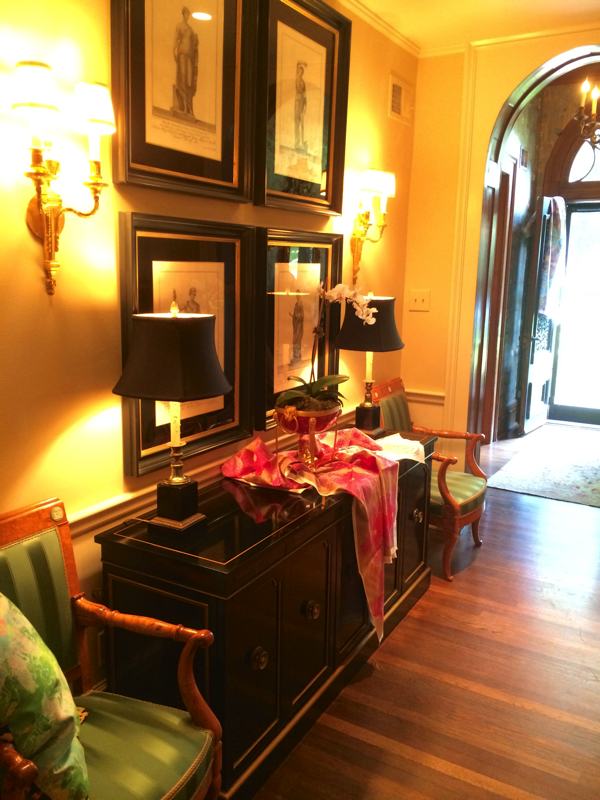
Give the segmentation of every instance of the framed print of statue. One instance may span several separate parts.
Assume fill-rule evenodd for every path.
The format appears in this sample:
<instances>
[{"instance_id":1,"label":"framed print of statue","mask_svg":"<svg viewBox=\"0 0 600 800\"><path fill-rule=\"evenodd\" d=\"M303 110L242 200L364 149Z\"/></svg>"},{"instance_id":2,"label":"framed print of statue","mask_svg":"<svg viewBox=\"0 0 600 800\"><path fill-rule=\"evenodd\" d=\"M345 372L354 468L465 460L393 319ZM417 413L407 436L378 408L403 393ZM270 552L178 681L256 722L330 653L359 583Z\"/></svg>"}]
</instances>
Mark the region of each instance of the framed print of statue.
<instances>
[{"instance_id":1,"label":"framed print of statue","mask_svg":"<svg viewBox=\"0 0 600 800\"><path fill-rule=\"evenodd\" d=\"M112 0L112 28L113 88L119 115L116 142L115 176L117 181L243 200L250 198L252 125L249 87L253 86L254 66L253 32L256 16L254 0L203 0L202 13L178 0Z\"/></svg>"},{"instance_id":2,"label":"framed print of statue","mask_svg":"<svg viewBox=\"0 0 600 800\"><path fill-rule=\"evenodd\" d=\"M299 208L330 214L341 212L347 107L350 34L351 22L319 0L270 0L268 25L261 33L266 40L261 51L267 54L262 69L267 100L261 118L265 128L266 152L258 152L256 162L256 199L269 205ZM264 147L260 134L257 138L257 149Z\"/></svg>"},{"instance_id":3,"label":"framed print of statue","mask_svg":"<svg viewBox=\"0 0 600 800\"><path fill-rule=\"evenodd\" d=\"M313 347L316 347L314 364L317 377L335 371L337 351L333 350L332 343L339 328L339 305L328 306L327 313L323 319L319 318L320 287L330 288L339 282L341 273L341 258L343 238L341 234L321 234L270 229L267 234L266 297L266 393L267 427L271 424L272 411L278 394L293 386L289 379L296 375L310 381ZM321 326L320 334L315 338L315 330Z\"/></svg>"}]
</instances>

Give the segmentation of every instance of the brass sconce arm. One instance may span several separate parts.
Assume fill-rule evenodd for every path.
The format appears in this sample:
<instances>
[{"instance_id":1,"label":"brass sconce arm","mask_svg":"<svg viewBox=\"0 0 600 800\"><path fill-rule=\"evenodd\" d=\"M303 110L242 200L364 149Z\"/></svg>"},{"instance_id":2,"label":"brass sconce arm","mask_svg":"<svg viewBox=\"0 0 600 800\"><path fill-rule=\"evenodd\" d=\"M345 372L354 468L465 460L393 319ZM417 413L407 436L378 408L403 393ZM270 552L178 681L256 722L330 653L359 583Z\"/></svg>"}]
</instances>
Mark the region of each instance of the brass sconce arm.
<instances>
[{"instance_id":1,"label":"brass sconce arm","mask_svg":"<svg viewBox=\"0 0 600 800\"><path fill-rule=\"evenodd\" d=\"M63 207L61 198L51 187L59 172L59 163L51 159L45 159L41 149L34 147L32 151L32 159L31 168L26 174L35 184L35 195L29 202L26 215L27 226L33 235L43 244L43 267L45 274L46 293L52 296L55 292L56 276L59 266L57 255L59 248L60 235L63 229L66 213L72 213L79 217L90 217L98 211L101 191L107 184L102 181L99 161L90 161L90 179L84 185L90 189L93 204L91 210L83 211L70 207Z\"/></svg>"},{"instance_id":2,"label":"brass sconce arm","mask_svg":"<svg viewBox=\"0 0 600 800\"><path fill-rule=\"evenodd\" d=\"M352 284L356 285L360 264L364 242L368 241L372 243L378 243L382 238L385 230L387 226L385 213L379 211L377 215L377 220L375 223L371 222L372 213L368 210L359 211L355 219L352 233L350 243L353 262L353 267ZM377 235L369 235L369 232L373 229L377 231Z\"/></svg>"}]
</instances>

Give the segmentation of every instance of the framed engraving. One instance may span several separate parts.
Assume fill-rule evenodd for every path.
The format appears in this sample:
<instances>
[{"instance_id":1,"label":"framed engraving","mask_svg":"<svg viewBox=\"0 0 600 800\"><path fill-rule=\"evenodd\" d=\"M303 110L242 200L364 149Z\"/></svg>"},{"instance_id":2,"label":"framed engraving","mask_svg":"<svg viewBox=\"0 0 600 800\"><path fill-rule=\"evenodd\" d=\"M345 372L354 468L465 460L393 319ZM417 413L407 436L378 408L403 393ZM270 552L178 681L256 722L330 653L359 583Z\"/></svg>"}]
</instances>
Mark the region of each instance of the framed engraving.
<instances>
[{"instance_id":1,"label":"framed engraving","mask_svg":"<svg viewBox=\"0 0 600 800\"><path fill-rule=\"evenodd\" d=\"M174 0L112 0L112 21L113 89L119 114L115 164L117 181L242 200L250 198L251 157L250 88L253 84L254 64L253 30L256 16L254 0L202 0L203 19L198 19L193 7Z\"/></svg>"},{"instance_id":2,"label":"framed engraving","mask_svg":"<svg viewBox=\"0 0 600 800\"><path fill-rule=\"evenodd\" d=\"M263 81L267 98L262 116L265 127L266 151L257 153L256 200L271 205L299 208L325 213L341 213L347 108L350 32L351 22L319 0L270 0L268 26L264 50L267 62L263 64ZM257 139L257 148L262 148L262 136Z\"/></svg>"},{"instance_id":3,"label":"framed engraving","mask_svg":"<svg viewBox=\"0 0 600 800\"><path fill-rule=\"evenodd\" d=\"M331 345L339 329L339 304L327 304L319 320L319 291L321 286L327 289L340 282L343 235L331 234L317 234L294 231L269 230L267 242L266 285L267 310L266 317L266 393L265 404L267 425L271 424L272 411L278 394L294 385L289 379L296 375L308 381L310 377L313 348L315 344L315 377L337 371L337 352ZM315 340L315 331L321 324L323 333Z\"/></svg>"}]
</instances>

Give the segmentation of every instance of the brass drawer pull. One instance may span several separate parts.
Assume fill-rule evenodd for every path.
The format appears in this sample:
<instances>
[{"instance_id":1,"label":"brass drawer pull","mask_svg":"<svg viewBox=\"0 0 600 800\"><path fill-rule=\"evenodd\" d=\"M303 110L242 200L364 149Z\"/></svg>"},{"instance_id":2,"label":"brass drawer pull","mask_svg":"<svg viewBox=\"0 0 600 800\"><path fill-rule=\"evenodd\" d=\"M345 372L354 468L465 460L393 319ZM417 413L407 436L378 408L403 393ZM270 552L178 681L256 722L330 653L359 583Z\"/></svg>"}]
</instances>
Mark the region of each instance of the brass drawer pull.
<instances>
[{"instance_id":1,"label":"brass drawer pull","mask_svg":"<svg viewBox=\"0 0 600 800\"><path fill-rule=\"evenodd\" d=\"M418 509L414 509L411 515L412 520L416 523L418 524L422 524L424 519L424 515L422 511Z\"/></svg>"},{"instance_id":2,"label":"brass drawer pull","mask_svg":"<svg viewBox=\"0 0 600 800\"><path fill-rule=\"evenodd\" d=\"M266 669L269 663L269 653L262 646L256 646L252 652L250 658L251 668L256 671L262 671Z\"/></svg>"},{"instance_id":3,"label":"brass drawer pull","mask_svg":"<svg viewBox=\"0 0 600 800\"><path fill-rule=\"evenodd\" d=\"M311 600L306 602L304 612L307 619L316 621L320 618L321 614L321 605L317 601Z\"/></svg>"}]
</instances>

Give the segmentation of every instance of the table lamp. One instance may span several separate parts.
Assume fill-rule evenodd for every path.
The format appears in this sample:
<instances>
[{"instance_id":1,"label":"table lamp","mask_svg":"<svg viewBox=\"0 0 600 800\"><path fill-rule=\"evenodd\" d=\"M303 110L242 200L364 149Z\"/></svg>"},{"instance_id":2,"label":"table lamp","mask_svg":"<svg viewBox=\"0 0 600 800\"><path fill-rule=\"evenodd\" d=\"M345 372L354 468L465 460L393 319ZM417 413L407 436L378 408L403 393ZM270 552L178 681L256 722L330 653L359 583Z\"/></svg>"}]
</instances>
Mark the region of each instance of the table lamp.
<instances>
[{"instance_id":1,"label":"table lamp","mask_svg":"<svg viewBox=\"0 0 600 800\"><path fill-rule=\"evenodd\" d=\"M376 309L375 323L371 325L365 324L356 314L352 306L347 304L343 324L334 344L340 349L366 352L365 399L356 409L355 425L364 430L374 430L380 426L380 406L373 403L372 394L373 379L372 375L373 353L397 350L405 347L396 328L394 310L395 297L368 296L369 306Z\"/></svg>"},{"instance_id":2,"label":"table lamp","mask_svg":"<svg viewBox=\"0 0 600 800\"><path fill-rule=\"evenodd\" d=\"M169 402L171 449L170 476L157 484L157 515L150 520L151 524L177 530L184 530L205 517L197 509L198 483L183 473L182 448L185 444L180 435L182 402L218 396L231 392L231 387L220 366L214 343L215 315L179 313L138 313L132 316L131 343L122 375L112 391L116 394L134 398Z\"/></svg>"}]
</instances>

